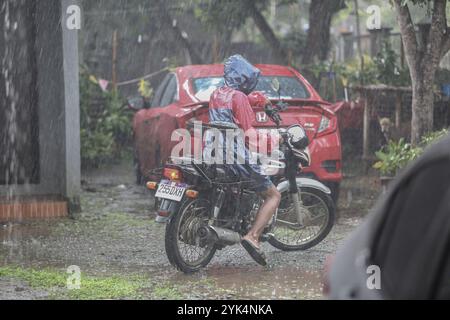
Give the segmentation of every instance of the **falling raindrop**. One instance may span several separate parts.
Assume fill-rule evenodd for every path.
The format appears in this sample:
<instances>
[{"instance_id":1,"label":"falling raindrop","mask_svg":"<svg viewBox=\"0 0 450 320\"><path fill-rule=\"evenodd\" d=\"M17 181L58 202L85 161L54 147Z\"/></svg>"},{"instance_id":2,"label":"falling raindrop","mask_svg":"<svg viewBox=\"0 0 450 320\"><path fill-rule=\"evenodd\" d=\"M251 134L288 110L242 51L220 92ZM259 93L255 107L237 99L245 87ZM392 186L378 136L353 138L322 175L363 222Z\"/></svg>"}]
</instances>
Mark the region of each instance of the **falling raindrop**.
<instances>
[{"instance_id":1,"label":"falling raindrop","mask_svg":"<svg viewBox=\"0 0 450 320\"><path fill-rule=\"evenodd\" d=\"M5 167L3 179L2 179L6 185L16 185L17 175L16 176L18 160L16 148L15 148L17 132L17 113L16 106L18 98L13 81L13 54L11 44L16 28L11 28L10 5L10 1L5 1L2 6L3 18L3 34L4 44L1 64L5 95L3 103L5 110L6 123L4 137L3 148L5 148L2 157L2 167ZM14 192L14 188L8 188L7 196L7 200L12 199Z\"/></svg>"}]
</instances>

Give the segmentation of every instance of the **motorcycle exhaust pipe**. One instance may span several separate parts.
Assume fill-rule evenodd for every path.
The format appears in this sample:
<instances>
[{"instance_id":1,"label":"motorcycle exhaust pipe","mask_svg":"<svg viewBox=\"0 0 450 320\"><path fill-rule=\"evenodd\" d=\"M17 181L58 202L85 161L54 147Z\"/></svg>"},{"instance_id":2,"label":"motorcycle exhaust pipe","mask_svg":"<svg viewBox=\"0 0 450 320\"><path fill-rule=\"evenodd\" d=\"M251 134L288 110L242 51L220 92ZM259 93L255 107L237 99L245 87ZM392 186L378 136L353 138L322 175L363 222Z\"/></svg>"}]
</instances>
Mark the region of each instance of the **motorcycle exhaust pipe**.
<instances>
[{"instance_id":1,"label":"motorcycle exhaust pipe","mask_svg":"<svg viewBox=\"0 0 450 320\"><path fill-rule=\"evenodd\" d=\"M207 232L207 236L209 239L222 244L227 245L233 245L241 242L241 238L240 234L231 230L222 228L215 226L209 226L208 225L207 230L202 230L203 237L204 235L205 237Z\"/></svg>"}]
</instances>

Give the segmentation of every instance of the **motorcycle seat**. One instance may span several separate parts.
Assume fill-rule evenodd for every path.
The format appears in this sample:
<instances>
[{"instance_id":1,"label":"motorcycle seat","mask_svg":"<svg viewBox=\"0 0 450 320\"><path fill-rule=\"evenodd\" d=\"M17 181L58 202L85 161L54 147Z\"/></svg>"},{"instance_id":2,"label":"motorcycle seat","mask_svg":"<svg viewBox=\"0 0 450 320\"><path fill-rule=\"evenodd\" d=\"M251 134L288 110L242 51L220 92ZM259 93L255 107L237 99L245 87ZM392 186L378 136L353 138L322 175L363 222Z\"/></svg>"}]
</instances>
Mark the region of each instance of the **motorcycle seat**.
<instances>
[{"instance_id":1,"label":"motorcycle seat","mask_svg":"<svg viewBox=\"0 0 450 320\"><path fill-rule=\"evenodd\" d=\"M237 183L240 181L240 177L238 173L234 172L229 166L223 165L212 164L208 164L207 166L206 164L205 172L208 177L216 182L221 183Z\"/></svg>"}]
</instances>

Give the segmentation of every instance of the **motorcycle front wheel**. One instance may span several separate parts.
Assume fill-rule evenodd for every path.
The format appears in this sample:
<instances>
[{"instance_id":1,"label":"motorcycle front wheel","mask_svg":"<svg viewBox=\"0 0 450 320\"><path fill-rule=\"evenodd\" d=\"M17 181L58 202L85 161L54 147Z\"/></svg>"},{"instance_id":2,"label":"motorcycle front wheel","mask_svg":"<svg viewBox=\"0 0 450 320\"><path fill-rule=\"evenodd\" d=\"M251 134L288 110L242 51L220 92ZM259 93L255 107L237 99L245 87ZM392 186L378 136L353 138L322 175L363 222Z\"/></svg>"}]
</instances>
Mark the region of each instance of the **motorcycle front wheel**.
<instances>
[{"instance_id":1,"label":"motorcycle front wheel","mask_svg":"<svg viewBox=\"0 0 450 320\"><path fill-rule=\"evenodd\" d=\"M302 225L298 224L298 219L293 206L293 202L287 190L283 192L277 214L277 219L271 232L273 236L269 238L269 243L276 248L285 251L289 251L306 250L320 243L330 232L334 223L335 217L335 210L332 198L327 194L317 189L299 186L302 205L306 218Z\"/></svg>"},{"instance_id":2,"label":"motorcycle front wheel","mask_svg":"<svg viewBox=\"0 0 450 320\"><path fill-rule=\"evenodd\" d=\"M209 217L210 203L207 199L198 198L193 200L189 199L182 204L179 210L166 226L165 243L165 249L170 263L179 270L185 273L192 273L198 271L207 265L213 257L216 251L215 243L209 243L205 245L200 245L200 238L198 232L201 227L207 225Z\"/></svg>"}]
</instances>

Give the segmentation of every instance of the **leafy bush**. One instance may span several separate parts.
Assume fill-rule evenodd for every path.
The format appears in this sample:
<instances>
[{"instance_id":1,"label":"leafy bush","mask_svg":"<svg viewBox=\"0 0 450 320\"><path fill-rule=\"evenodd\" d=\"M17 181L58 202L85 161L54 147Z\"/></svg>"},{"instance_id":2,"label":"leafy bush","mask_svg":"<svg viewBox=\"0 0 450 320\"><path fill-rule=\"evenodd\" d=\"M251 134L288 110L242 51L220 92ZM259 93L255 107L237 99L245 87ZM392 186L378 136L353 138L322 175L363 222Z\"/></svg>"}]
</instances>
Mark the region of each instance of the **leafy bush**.
<instances>
[{"instance_id":1,"label":"leafy bush","mask_svg":"<svg viewBox=\"0 0 450 320\"><path fill-rule=\"evenodd\" d=\"M440 139L448 135L449 134L449 130L447 129L442 129L442 130L429 133L423 136L421 140L421 145L425 147L426 146L430 145L436 142Z\"/></svg>"},{"instance_id":2,"label":"leafy bush","mask_svg":"<svg viewBox=\"0 0 450 320\"><path fill-rule=\"evenodd\" d=\"M409 86L411 82L408 68L402 68L397 62L399 58L397 53L391 47L388 42L383 43L381 50L374 59L367 55L363 55L364 68L361 72L361 59L358 57L344 63L334 64L336 63L323 62L308 66L308 70L318 79L323 72L334 72L337 76L337 88L353 85L359 85L362 81L365 85L376 84L383 84L395 86Z\"/></svg>"},{"instance_id":3,"label":"leafy bush","mask_svg":"<svg viewBox=\"0 0 450 320\"><path fill-rule=\"evenodd\" d=\"M358 85L363 79L364 84L373 84L378 82L379 71L373 59L367 55L363 55L364 64L364 68L361 72L361 61L359 58L355 58L352 60L340 66L342 77L344 78L344 82L351 84Z\"/></svg>"},{"instance_id":4,"label":"leafy bush","mask_svg":"<svg viewBox=\"0 0 450 320\"><path fill-rule=\"evenodd\" d=\"M361 73L360 66L361 63L359 57L343 64L336 66L336 72L341 75L344 81L350 84L359 84L362 79L365 84L383 84L397 86L409 86L411 83L409 72L409 70L398 65L398 54L393 50L388 42L384 42L381 50L373 59L366 55L363 56L364 64L364 69Z\"/></svg>"},{"instance_id":5,"label":"leafy bush","mask_svg":"<svg viewBox=\"0 0 450 320\"><path fill-rule=\"evenodd\" d=\"M385 41L382 46L382 48L375 58L374 61L376 68L377 78L378 82L383 84L397 86L409 86L411 83L409 72L407 68L403 68L397 64L398 56L396 52L392 49L389 42Z\"/></svg>"},{"instance_id":6,"label":"leafy bush","mask_svg":"<svg viewBox=\"0 0 450 320\"><path fill-rule=\"evenodd\" d=\"M89 74L86 68L82 68L80 74L80 118L81 158L83 167L95 167L104 162L110 162L121 158L127 151L131 136L131 115L123 109L124 102L117 92L103 92L100 88L95 78Z\"/></svg>"},{"instance_id":7,"label":"leafy bush","mask_svg":"<svg viewBox=\"0 0 450 320\"><path fill-rule=\"evenodd\" d=\"M375 169L379 170L382 175L389 176L395 176L400 169L404 168L407 164L420 156L426 147L434 143L449 133L448 129L442 129L442 130L430 133L423 136L419 146L414 147L410 144L405 142L403 138L396 142L391 141L379 151L375 153L378 160L373 166Z\"/></svg>"},{"instance_id":8,"label":"leafy bush","mask_svg":"<svg viewBox=\"0 0 450 320\"><path fill-rule=\"evenodd\" d=\"M402 138L397 142L391 141L381 150L376 152L375 155L379 160L373 166L374 168L379 170L382 175L389 176L393 176L402 168L408 163L413 160L417 158L422 152L420 147L413 147Z\"/></svg>"},{"instance_id":9,"label":"leafy bush","mask_svg":"<svg viewBox=\"0 0 450 320\"><path fill-rule=\"evenodd\" d=\"M378 82L377 78L378 74L374 61L368 55L364 55L364 71L359 70L361 61L358 57L344 63L339 63L324 61L306 66L301 69L301 71L304 75L309 77L308 79L319 91L321 96L327 100L333 101L335 92L338 100L344 98L344 88L353 85L360 85L362 77L365 84L372 84ZM335 78L336 87L326 82L327 80L323 81L323 78L331 76L331 72Z\"/></svg>"}]
</instances>

